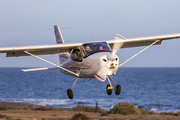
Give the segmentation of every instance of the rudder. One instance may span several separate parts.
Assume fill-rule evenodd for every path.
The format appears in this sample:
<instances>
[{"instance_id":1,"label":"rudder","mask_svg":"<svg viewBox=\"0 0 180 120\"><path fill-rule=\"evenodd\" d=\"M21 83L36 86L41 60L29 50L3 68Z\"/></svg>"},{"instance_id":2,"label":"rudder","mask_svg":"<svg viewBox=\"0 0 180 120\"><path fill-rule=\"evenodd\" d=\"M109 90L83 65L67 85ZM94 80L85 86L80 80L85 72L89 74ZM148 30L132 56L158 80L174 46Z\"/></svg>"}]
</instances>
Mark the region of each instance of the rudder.
<instances>
[{"instance_id":1,"label":"rudder","mask_svg":"<svg viewBox=\"0 0 180 120\"><path fill-rule=\"evenodd\" d=\"M63 39L60 29L58 25L54 25L54 29L56 40L56 42L57 44L64 43L64 39Z\"/></svg>"},{"instance_id":2,"label":"rudder","mask_svg":"<svg viewBox=\"0 0 180 120\"><path fill-rule=\"evenodd\" d=\"M54 29L56 41L57 44L63 44L64 42L64 40L59 27L58 25L54 25ZM59 54L59 58L60 64L61 64L67 60L68 58L69 60L69 56L66 54Z\"/></svg>"}]
</instances>

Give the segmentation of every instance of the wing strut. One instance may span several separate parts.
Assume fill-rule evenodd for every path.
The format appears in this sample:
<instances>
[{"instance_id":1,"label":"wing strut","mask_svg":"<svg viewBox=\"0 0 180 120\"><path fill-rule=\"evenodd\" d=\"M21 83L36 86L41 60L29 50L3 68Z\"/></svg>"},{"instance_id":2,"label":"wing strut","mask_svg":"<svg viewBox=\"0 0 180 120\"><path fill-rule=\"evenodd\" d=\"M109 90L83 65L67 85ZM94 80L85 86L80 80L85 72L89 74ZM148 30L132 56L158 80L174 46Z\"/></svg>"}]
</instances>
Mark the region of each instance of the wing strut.
<instances>
[{"instance_id":1,"label":"wing strut","mask_svg":"<svg viewBox=\"0 0 180 120\"><path fill-rule=\"evenodd\" d=\"M32 56L44 61L50 64L55 66L68 72L75 75L75 76L79 77L79 75L71 71L59 66L60 65L57 65L51 62L44 59L33 54L27 51L23 51L26 53Z\"/></svg>"},{"instance_id":2,"label":"wing strut","mask_svg":"<svg viewBox=\"0 0 180 120\"><path fill-rule=\"evenodd\" d=\"M121 64L118 66L120 67L135 57L150 47L160 41L161 40L157 40L151 44L136 54Z\"/></svg>"}]
</instances>

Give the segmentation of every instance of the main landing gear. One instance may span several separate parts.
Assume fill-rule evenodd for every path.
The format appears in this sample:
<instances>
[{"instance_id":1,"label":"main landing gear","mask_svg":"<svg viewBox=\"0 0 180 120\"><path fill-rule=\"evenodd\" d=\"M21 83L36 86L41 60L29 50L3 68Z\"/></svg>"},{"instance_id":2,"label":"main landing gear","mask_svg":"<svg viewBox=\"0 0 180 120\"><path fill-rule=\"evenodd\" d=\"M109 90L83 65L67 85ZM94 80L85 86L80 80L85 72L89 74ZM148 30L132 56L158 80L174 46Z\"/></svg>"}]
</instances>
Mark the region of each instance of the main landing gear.
<instances>
[{"instance_id":1,"label":"main landing gear","mask_svg":"<svg viewBox=\"0 0 180 120\"><path fill-rule=\"evenodd\" d=\"M110 81L111 80L113 83L115 87L114 90L116 95L119 95L121 91L121 86L119 85L116 86L115 82L113 80L110 76L107 76L107 79L109 83L106 87L107 94L110 95L112 94L112 90L113 88ZM110 78L110 80L108 79Z\"/></svg>"},{"instance_id":2,"label":"main landing gear","mask_svg":"<svg viewBox=\"0 0 180 120\"><path fill-rule=\"evenodd\" d=\"M109 83L106 88L107 94L110 95L112 94L112 90L113 88L110 81L111 80L113 83L115 87L114 90L116 95L119 95L121 91L121 86L119 85L116 86L115 82L113 80L110 76L107 76L107 79ZM79 78L77 78L73 85L72 89L68 89L67 92L67 96L68 94L69 99L73 99L73 89L75 84ZM108 79L110 78L110 80Z\"/></svg>"},{"instance_id":3,"label":"main landing gear","mask_svg":"<svg viewBox=\"0 0 180 120\"><path fill-rule=\"evenodd\" d=\"M72 90L70 89L67 90L67 94L70 100L71 99L73 98L73 89L75 84L79 78L77 78L73 85Z\"/></svg>"}]
</instances>

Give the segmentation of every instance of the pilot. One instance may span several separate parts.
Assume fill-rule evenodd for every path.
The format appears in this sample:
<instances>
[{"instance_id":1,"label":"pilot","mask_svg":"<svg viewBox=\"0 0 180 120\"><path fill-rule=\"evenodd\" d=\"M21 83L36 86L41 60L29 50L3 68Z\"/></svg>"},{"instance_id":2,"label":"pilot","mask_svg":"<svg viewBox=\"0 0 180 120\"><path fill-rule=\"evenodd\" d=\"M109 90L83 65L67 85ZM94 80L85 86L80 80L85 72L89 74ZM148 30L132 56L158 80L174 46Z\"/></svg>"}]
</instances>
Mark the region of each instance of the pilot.
<instances>
[{"instance_id":1,"label":"pilot","mask_svg":"<svg viewBox=\"0 0 180 120\"><path fill-rule=\"evenodd\" d=\"M91 51L90 46L86 46L85 50L88 52Z\"/></svg>"},{"instance_id":2,"label":"pilot","mask_svg":"<svg viewBox=\"0 0 180 120\"><path fill-rule=\"evenodd\" d=\"M103 47L101 46L100 45L99 50L103 50Z\"/></svg>"}]
</instances>

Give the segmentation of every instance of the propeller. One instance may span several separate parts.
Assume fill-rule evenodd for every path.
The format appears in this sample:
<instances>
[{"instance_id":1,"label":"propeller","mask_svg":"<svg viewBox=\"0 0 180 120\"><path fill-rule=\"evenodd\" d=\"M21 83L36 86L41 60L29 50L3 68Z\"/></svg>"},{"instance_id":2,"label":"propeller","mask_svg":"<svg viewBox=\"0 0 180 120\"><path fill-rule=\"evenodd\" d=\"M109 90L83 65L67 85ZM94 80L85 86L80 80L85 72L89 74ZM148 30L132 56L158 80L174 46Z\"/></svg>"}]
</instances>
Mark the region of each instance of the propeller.
<instances>
[{"instance_id":1,"label":"propeller","mask_svg":"<svg viewBox=\"0 0 180 120\"><path fill-rule=\"evenodd\" d=\"M119 49L123 46L123 42L117 42L119 43L115 43L113 44L112 53L113 55L117 55L116 54L118 50ZM115 40L125 40L126 38L126 37L119 33L116 33L115 36Z\"/></svg>"}]
</instances>

